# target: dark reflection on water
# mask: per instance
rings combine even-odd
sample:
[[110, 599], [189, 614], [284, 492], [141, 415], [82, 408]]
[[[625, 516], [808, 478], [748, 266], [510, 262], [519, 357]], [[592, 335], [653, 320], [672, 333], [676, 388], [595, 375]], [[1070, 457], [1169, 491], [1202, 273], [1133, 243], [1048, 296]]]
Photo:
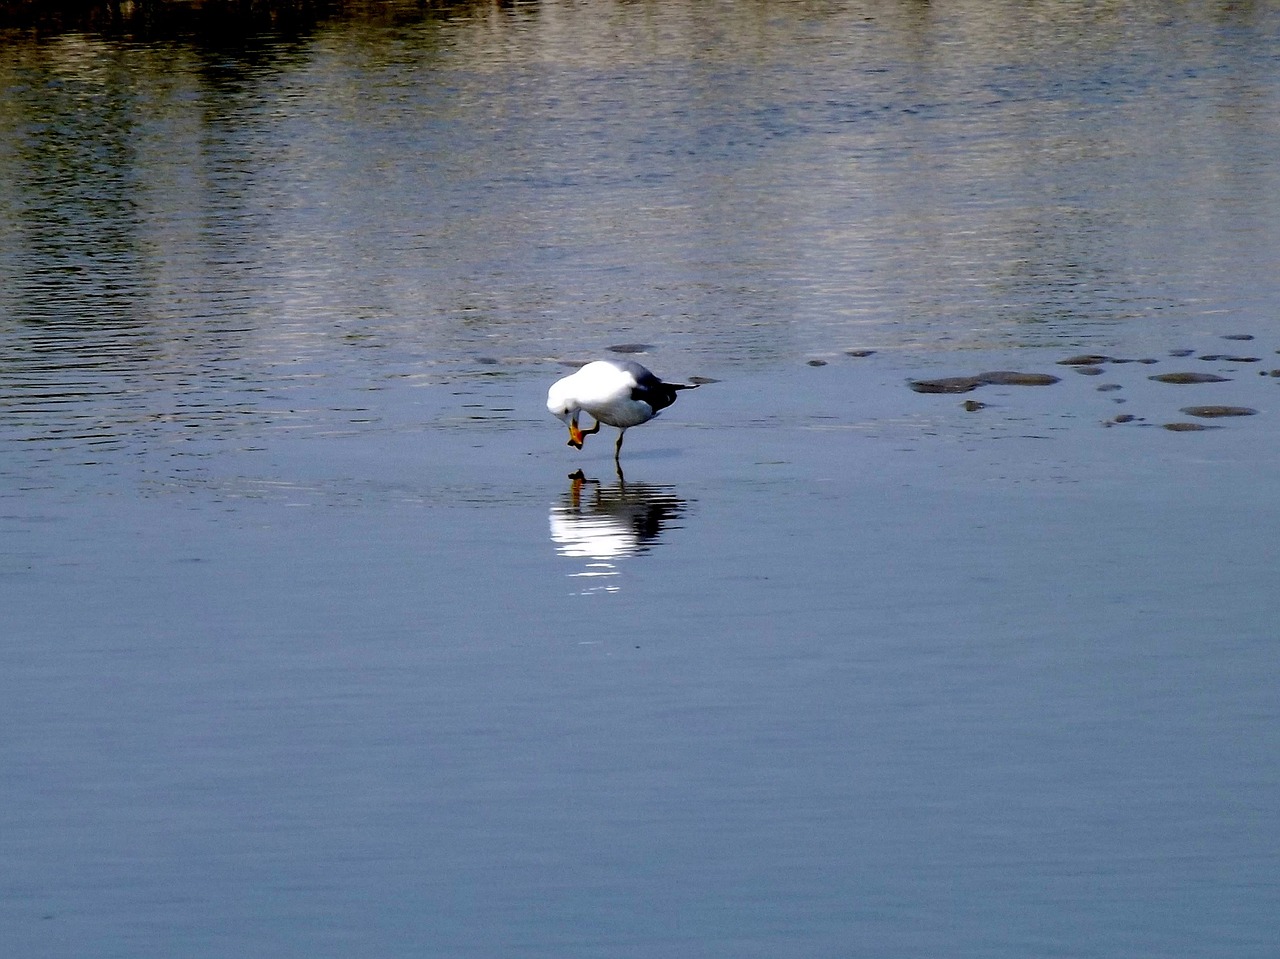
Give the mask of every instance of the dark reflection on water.
[[1275, 102], [1269, 7], [1193, 5], [1173, 22], [1156, 7], [960, 5], [947, 10], [885, 4], [863, 12], [802, 3], [780, 16], [767, 4], [744, 5], [731, 16], [700, 4], [594, 5], [591, 14], [553, 3], [320, 25], [312, 35], [235, 52], [175, 43], [115, 44], [84, 34], [9, 45], [0, 64], [0, 118], [14, 146], [1, 156], [0, 303], [10, 317], [92, 323], [146, 322], [163, 344], [231, 319], [258, 350], [262, 339], [338, 362], [361, 346], [452, 369], [462, 354], [526, 359], [569, 344], [600, 348], [633, 331], [670, 348], [749, 362], [853, 345], [962, 347], [1096, 336], [1127, 320], [1176, 325], [1205, 310], [1232, 277], [1254, 280], [1229, 306], [1272, 299], [1278, 176], [1267, 107]]
[[580, 593], [615, 592], [622, 589], [620, 559], [648, 552], [660, 542], [664, 532], [682, 527], [688, 504], [669, 487], [627, 482], [620, 476], [616, 485], [609, 486], [598, 480], [585, 478], [580, 471], [570, 476], [570, 486], [562, 501], [552, 506], [549, 519], [551, 539], [559, 556], [584, 561], [584, 567], [568, 575], [583, 582]]

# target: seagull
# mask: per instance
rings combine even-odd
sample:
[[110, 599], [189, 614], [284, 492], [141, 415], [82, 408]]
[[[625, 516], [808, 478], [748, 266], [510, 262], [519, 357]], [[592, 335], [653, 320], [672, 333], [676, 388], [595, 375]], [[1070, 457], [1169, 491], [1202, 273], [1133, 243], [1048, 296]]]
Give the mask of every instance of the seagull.
[[[665, 383], [643, 366], [633, 361], [598, 360], [585, 365], [576, 372], [557, 381], [549, 388], [547, 406], [552, 414], [567, 424], [569, 431], [568, 445], [581, 450], [587, 436], [598, 432], [602, 424], [618, 427], [619, 432], [615, 448], [615, 464], [620, 468], [619, 457], [626, 429], [647, 422], [676, 401], [677, 391], [696, 388], [696, 386]], [[596, 421], [590, 429], [582, 430], [577, 423], [581, 412], [589, 413]]]

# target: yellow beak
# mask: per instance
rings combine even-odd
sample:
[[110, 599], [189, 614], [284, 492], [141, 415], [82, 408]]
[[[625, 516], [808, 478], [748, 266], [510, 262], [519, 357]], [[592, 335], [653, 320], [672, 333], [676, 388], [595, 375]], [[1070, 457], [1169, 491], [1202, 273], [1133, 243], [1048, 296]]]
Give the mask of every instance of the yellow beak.
[[568, 426], [570, 438], [567, 444], [577, 449], [582, 449], [584, 442], [584, 434], [578, 425], [575, 417], [568, 422]]

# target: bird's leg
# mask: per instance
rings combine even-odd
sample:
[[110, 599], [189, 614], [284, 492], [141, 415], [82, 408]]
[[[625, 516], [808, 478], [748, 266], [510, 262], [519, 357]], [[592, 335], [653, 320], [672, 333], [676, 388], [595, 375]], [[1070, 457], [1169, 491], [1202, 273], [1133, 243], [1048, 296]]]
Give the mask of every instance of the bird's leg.
[[625, 478], [620, 461], [620, 456], [625, 428], [620, 428], [618, 437], [615, 446], [615, 467], [620, 486], [625, 486]]

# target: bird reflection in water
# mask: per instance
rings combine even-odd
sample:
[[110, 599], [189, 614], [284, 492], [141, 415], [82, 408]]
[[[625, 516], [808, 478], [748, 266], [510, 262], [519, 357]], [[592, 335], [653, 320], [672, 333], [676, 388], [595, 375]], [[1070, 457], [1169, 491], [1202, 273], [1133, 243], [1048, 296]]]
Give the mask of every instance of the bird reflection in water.
[[562, 500], [552, 506], [549, 520], [551, 537], [557, 552], [563, 556], [587, 561], [582, 569], [568, 575], [585, 581], [581, 594], [619, 591], [617, 559], [647, 552], [659, 539], [664, 529], [671, 526], [686, 509], [686, 503], [666, 487], [626, 482], [620, 477], [616, 486], [604, 486], [598, 480], [588, 479], [580, 470], [570, 475], [570, 488]]

